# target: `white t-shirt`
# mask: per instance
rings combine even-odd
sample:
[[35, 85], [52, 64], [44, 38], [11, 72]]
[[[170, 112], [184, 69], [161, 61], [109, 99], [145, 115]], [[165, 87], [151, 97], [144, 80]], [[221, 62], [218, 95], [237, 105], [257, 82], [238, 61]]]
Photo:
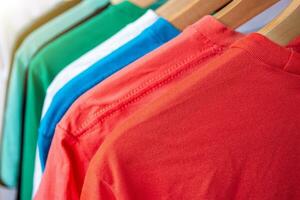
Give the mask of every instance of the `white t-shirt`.
[[[136, 37], [147, 28], [153, 24], [159, 17], [154, 11], [148, 10], [144, 15], [132, 23], [129, 24], [109, 39], [82, 56], [69, 65], [64, 68], [55, 78], [52, 82], [50, 86], [48, 87], [46, 96], [43, 107], [42, 118], [46, 113], [51, 103], [53, 98], [58, 91], [68, 82], [101, 59], [105, 57], [117, 49]], [[37, 148], [36, 155], [35, 167], [34, 176], [34, 190], [33, 194], [35, 194], [41, 181], [42, 173], [38, 150]]]

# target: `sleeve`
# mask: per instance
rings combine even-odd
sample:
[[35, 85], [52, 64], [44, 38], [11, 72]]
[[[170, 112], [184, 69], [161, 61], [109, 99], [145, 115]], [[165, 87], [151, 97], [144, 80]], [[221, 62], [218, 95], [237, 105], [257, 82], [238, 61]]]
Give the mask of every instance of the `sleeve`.
[[47, 161], [44, 174], [39, 188], [34, 200], [70, 199], [74, 200], [79, 199], [81, 191], [85, 173], [88, 165], [88, 162], [78, 142], [75, 137], [70, 134], [65, 130], [61, 127], [57, 126], [54, 137], [52, 142]]

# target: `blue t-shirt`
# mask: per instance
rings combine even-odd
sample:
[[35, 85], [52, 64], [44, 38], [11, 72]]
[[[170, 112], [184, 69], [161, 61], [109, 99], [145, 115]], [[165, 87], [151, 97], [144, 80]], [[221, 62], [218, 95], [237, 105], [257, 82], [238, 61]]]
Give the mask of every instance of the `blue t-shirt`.
[[139, 35], [106, 57], [102, 59], [74, 78], [70, 81], [62, 88], [57, 92], [52, 101], [50, 106], [41, 122], [39, 131], [38, 144], [42, 169], [44, 170], [49, 150], [56, 126], [74, 101], [87, 91], [105, 79], [141, 57], [157, 48], [168, 41], [177, 36], [180, 32], [168, 22], [162, 18], [159, 18], [155, 23], [146, 29]]

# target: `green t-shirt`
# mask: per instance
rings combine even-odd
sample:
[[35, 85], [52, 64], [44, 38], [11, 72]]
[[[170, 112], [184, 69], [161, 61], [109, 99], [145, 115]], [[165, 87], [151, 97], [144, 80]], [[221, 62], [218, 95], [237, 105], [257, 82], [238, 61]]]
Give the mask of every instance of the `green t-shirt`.
[[4, 117], [3, 130], [0, 161], [0, 178], [3, 183], [9, 187], [15, 187], [18, 183], [20, 171], [21, 150], [23, 123], [23, 112], [24, 106], [23, 106], [25, 91], [25, 77], [29, 63], [34, 56], [44, 45], [72, 28], [107, 5], [110, 2], [107, 0], [86, 0], [40, 27], [29, 35], [23, 42], [23, 43], [17, 51], [14, 59], [7, 93], [6, 106]]
[[25, 118], [23, 144], [22, 159], [21, 186], [20, 195], [22, 200], [27, 200], [31, 198], [33, 179], [34, 165], [39, 124], [44, 100], [47, 89], [53, 79], [63, 68], [113, 35], [128, 24], [134, 21], [142, 15], [143, 15], [146, 10], [140, 8], [129, 2], [125, 1], [117, 5], [111, 5], [99, 15], [98, 15], [52, 42], [44, 48], [34, 57], [29, 66], [28, 73], [27, 90], [25, 110]]

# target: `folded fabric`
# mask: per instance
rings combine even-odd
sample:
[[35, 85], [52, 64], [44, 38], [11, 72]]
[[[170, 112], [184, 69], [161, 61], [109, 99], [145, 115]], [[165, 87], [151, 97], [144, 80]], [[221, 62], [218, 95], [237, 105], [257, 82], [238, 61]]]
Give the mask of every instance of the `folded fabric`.
[[[41, 199], [50, 193], [57, 194], [62, 194], [68, 191], [70, 197], [77, 199], [81, 189], [81, 185], [91, 158], [117, 124], [125, 120], [133, 112], [138, 108], [158, 97], [160, 93], [168, 89], [168, 85], [193, 71], [194, 61], [200, 64], [204, 64], [214, 57], [223, 53], [233, 41], [241, 37], [241, 35], [230, 30], [223, 26], [212, 17], [207, 16], [191, 27], [186, 30], [180, 35], [158, 49], [150, 53], [104, 80], [93, 88], [87, 92], [74, 102], [57, 126], [51, 146], [46, 166], [41, 185], [37, 194], [37, 199]], [[53, 183], [53, 177], [59, 177], [61, 178]], [[133, 53], [140, 51], [137, 47]], [[99, 70], [99, 77], [103, 74]], [[109, 70], [110, 65], [106, 65]]]
[[[132, 23], [128, 25], [112, 37], [101, 44], [92, 50], [85, 54], [62, 70], [55, 78], [52, 82], [50, 86], [48, 87], [43, 107], [42, 119], [47, 111], [54, 96], [66, 83], [92, 65], [104, 57], [108, 55], [118, 48], [137, 36], [139, 34], [145, 29], [153, 24], [158, 18], [157, 14], [152, 10], [148, 10], [147, 13]], [[34, 173], [34, 193], [36, 193], [42, 174], [41, 164], [38, 151], [38, 147], [37, 149]], [[46, 126], [45, 130], [49, 130], [50, 121]], [[44, 132], [42, 129], [40, 132]]]
[[103, 42], [113, 35], [128, 24], [135, 20], [145, 13], [145, 10], [140, 8], [129, 2], [126, 1], [120, 4], [110, 6], [100, 14], [94, 17], [55, 40], [43, 48], [32, 60], [28, 68], [27, 94], [26, 96], [23, 144], [22, 157], [21, 190], [21, 199], [30, 199], [32, 194], [33, 176], [36, 148], [38, 133], [38, 128], [40, 120], [44, 98], [48, 87], [54, 78], [62, 69], [87, 52]]
[[[299, 133], [300, 115], [300, 52], [279, 46], [261, 35], [254, 33], [238, 41], [222, 55], [196, 71], [171, 87], [152, 103], [146, 104], [121, 125], [115, 128], [93, 158], [89, 166], [82, 191], [81, 199], [87, 200], [94, 199], [120, 199], [124, 200], [135, 199], [151, 200], [156, 199], [275, 199], [300, 199], [300, 137]], [[196, 68], [198, 64], [194, 62]]]
[[4, 184], [10, 187], [16, 186], [18, 182], [21, 152], [23, 113], [23, 103], [25, 92], [25, 77], [29, 63], [36, 53], [47, 43], [64, 33], [99, 9], [104, 7], [108, 2], [108, 0], [91, 0], [83, 2], [42, 26], [33, 32], [25, 39], [23, 43], [17, 51], [14, 58], [8, 90], [7, 89], [6, 109], [4, 115], [3, 132], [1, 150], [0, 174], [1, 180]]

